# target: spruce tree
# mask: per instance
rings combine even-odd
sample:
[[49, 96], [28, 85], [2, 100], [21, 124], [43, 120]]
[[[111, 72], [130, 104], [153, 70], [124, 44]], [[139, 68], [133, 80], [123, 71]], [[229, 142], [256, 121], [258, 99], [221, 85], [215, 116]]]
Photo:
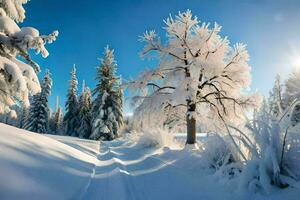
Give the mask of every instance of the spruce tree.
[[119, 79], [115, 74], [116, 72], [116, 62], [114, 59], [114, 51], [109, 49], [109, 47], [105, 47], [105, 58], [100, 59], [100, 65], [97, 69], [97, 75], [96, 79], [98, 82], [95, 89], [93, 91], [93, 96], [96, 96], [92, 106], [92, 114], [93, 120], [92, 133], [90, 137], [91, 139], [102, 140], [111, 140], [118, 137], [118, 131], [123, 122], [122, 121], [123, 117], [122, 108], [122, 90], [120, 86]]
[[77, 131], [79, 135], [79, 137], [84, 138], [89, 138], [91, 134], [92, 124], [92, 119], [91, 112], [92, 104], [91, 93], [89, 88], [84, 88], [83, 86], [83, 90], [79, 98], [79, 113], [78, 115], [80, 119], [80, 125]]
[[52, 81], [50, 77], [50, 73], [47, 69], [41, 85], [41, 92], [33, 96], [32, 104], [31, 104], [29, 112], [29, 115], [26, 121], [24, 128], [30, 131], [40, 133], [47, 133], [48, 127], [49, 117], [48, 96], [49, 96], [51, 91]]
[[269, 111], [268, 113], [275, 117], [279, 116], [282, 111], [283, 107], [284, 107], [282, 97], [282, 85], [280, 80], [280, 76], [278, 74], [275, 79], [274, 85], [272, 89], [269, 94], [268, 103]]
[[65, 135], [74, 136], [78, 136], [77, 129], [79, 125], [78, 108], [77, 89], [78, 82], [76, 76], [76, 69], [74, 64], [72, 71], [71, 72], [71, 79], [69, 82], [69, 86], [67, 96], [67, 100], [65, 106], [66, 113], [63, 119], [63, 122], [65, 131]]
[[22, 107], [22, 108], [20, 112], [17, 116], [18, 116], [18, 127], [20, 128], [24, 128], [27, 120], [28, 118], [29, 113], [29, 109], [27, 107], [23, 106]]
[[60, 106], [59, 105], [59, 101], [57, 96], [56, 105], [56, 109], [52, 114], [50, 120], [49, 126], [50, 130], [50, 133], [53, 134], [59, 135], [61, 133], [62, 125], [62, 111]]

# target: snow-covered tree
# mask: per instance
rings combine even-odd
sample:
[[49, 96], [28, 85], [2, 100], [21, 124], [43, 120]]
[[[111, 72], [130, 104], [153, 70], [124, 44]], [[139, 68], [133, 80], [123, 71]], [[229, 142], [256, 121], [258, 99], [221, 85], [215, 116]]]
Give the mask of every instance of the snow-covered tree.
[[57, 135], [61, 134], [62, 128], [62, 110], [60, 106], [59, 105], [59, 99], [57, 96], [56, 103], [56, 108], [54, 112], [50, 115], [49, 128], [50, 130], [48, 131], [52, 134], [56, 134]]
[[284, 103], [282, 97], [282, 85], [280, 80], [280, 76], [278, 74], [275, 79], [274, 85], [272, 89], [269, 94], [268, 104], [269, 108], [269, 112], [272, 116], [277, 117], [282, 113], [282, 110], [284, 106]]
[[29, 108], [28, 108], [24, 106], [23, 105], [20, 111], [17, 115], [18, 119], [18, 127], [20, 128], [24, 128], [25, 125], [29, 115]]
[[117, 135], [119, 134], [119, 129], [123, 126], [124, 122], [123, 110], [124, 100], [124, 96], [122, 84], [122, 80], [120, 77], [117, 82], [117, 90], [115, 96], [115, 113], [116, 121], [118, 122], [118, 126], [116, 126], [114, 132], [118, 134]]
[[141, 37], [141, 41], [146, 43], [144, 49], [141, 53], [142, 57], [148, 55], [156, 57], [159, 61], [157, 67], [149, 70], [143, 71], [134, 82], [130, 86], [133, 91], [138, 93], [134, 95], [134, 104], [139, 105], [138, 103], [142, 102], [138, 108], [140, 119], [148, 121], [142, 124], [152, 123], [155, 125], [165, 122], [169, 113], [177, 113], [179, 119], [183, 119], [187, 127], [187, 144], [194, 144], [196, 141], [196, 120], [210, 126], [205, 129], [211, 129], [213, 125], [223, 129], [227, 122], [237, 123], [242, 120], [244, 114], [243, 109], [255, 103], [253, 95], [244, 95], [244, 90], [249, 86], [250, 80], [250, 68], [248, 64], [249, 56], [246, 49], [246, 45], [239, 43], [231, 47], [227, 37], [222, 37], [219, 33], [221, 28], [216, 22], [212, 28], [206, 23], [199, 24], [197, 17], [192, 16], [191, 10], [179, 14], [173, 19], [171, 16], [165, 20], [167, 36], [165, 44], [163, 43], [154, 31], [147, 32]]
[[284, 97], [285, 105], [289, 105], [296, 99], [300, 99], [300, 83], [299, 85], [300, 79], [300, 70], [294, 70], [290, 75], [286, 81], [285, 84], [285, 88]]
[[111, 140], [117, 137], [119, 128], [123, 125], [122, 99], [122, 89], [119, 83], [119, 78], [115, 75], [116, 71], [116, 63], [114, 59], [114, 51], [106, 47], [105, 50], [105, 58], [100, 60], [100, 65], [97, 69], [97, 76], [96, 78], [98, 82], [92, 94], [97, 97], [94, 99], [92, 109], [93, 122], [92, 133], [90, 137], [92, 139], [96, 139]]
[[80, 125], [77, 131], [79, 135], [79, 137], [84, 138], [89, 138], [91, 134], [92, 124], [92, 115], [91, 111], [92, 105], [92, 101], [90, 89], [86, 87], [87, 88], [83, 87], [83, 90], [79, 98], [79, 113]]
[[[300, 100], [300, 70], [294, 70], [290, 75], [286, 81], [285, 84], [284, 100], [284, 104], [287, 108], [289, 106], [294, 102]], [[297, 104], [294, 110], [293, 121], [296, 123], [300, 122], [300, 105], [298, 104]]]
[[25, 18], [25, 11], [22, 4], [26, 4], [29, 0], [1, 0], [0, 3], [0, 113], [9, 112], [12, 105], [23, 105], [26, 107], [30, 106], [28, 97], [37, 93], [41, 90], [39, 82], [36, 73], [40, 71], [39, 65], [32, 60], [28, 52], [29, 49], [34, 49], [36, 54], [41, 53], [43, 57], [47, 57], [48, 53], [44, 45], [47, 43], [52, 43], [56, 38], [58, 31], [55, 31], [49, 35], [40, 35], [38, 30], [32, 27], [24, 27], [20, 28], [17, 23], [22, 22]]
[[40, 133], [47, 133], [48, 129], [49, 121], [49, 114], [48, 99], [48, 95], [49, 97], [51, 91], [52, 81], [50, 77], [50, 73], [47, 69], [41, 85], [41, 92], [33, 96], [33, 98], [32, 102], [30, 106], [29, 115], [26, 122], [24, 126], [24, 128], [30, 131]]
[[78, 113], [78, 105], [77, 92], [77, 88], [78, 82], [76, 76], [76, 70], [75, 65], [74, 65], [71, 72], [71, 79], [69, 82], [69, 86], [67, 96], [67, 100], [65, 106], [65, 110], [66, 112], [63, 119], [63, 122], [65, 130], [65, 134], [67, 135], [74, 136], [78, 136], [77, 129], [79, 127], [80, 123]]

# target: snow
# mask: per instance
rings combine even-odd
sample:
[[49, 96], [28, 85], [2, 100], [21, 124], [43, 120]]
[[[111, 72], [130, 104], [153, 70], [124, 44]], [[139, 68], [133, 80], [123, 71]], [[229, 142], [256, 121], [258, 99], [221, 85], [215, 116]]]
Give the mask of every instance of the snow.
[[167, 147], [155, 148], [147, 148], [125, 137], [109, 142], [102, 142], [80, 139], [73, 137], [36, 134], [6, 125], [0, 124], [0, 150], [0, 199], [85, 199], [104, 199], [108, 200], [137, 199], [201, 199], [206, 200], [229, 199], [233, 200], [244, 199], [284, 199], [288, 200], [297, 199], [300, 193], [299, 189], [288, 188], [283, 190], [272, 188], [272, 193], [265, 195], [246, 192], [241, 193], [238, 189], [238, 178], [228, 179], [223, 179], [205, 166], [199, 150], [191, 151], [183, 149], [171, 149]]

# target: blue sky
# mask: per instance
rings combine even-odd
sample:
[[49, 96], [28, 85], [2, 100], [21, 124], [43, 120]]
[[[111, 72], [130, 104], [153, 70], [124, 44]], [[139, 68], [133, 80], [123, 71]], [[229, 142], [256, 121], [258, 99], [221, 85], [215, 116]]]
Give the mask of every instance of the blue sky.
[[[39, 56], [34, 56], [35, 60], [39, 63], [43, 70], [49, 67], [54, 83], [50, 100], [53, 107], [56, 96], [60, 96], [60, 104], [64, 104], [71, 66], [76, 63], [79, 83], [84, 79], [89, 87], [94, 88], [95, 67], [99, 64], [97, 59], [103, 55], [104, 46], [109, 45], [115, 49], [115, 55], [118, 65], [118, 72], [126, 79], [134, 77], [144, 68], [152, 64], [144, 60], [140, 59], [138, 53], [143, 47], [137, 38], [146, 30], [155, 29], [163, 38], [165, 34], [162, 28], [164, 26], [163, 21], [170, 14], [174, 15], [189, 8], [202, 22], [216, 22], [223, 26], [221, 34], [228, 37], [232, 44], [239, 42], [247, 44], [250, 57], [250, 64], [252, 68], [252, 81], [251, 90], [257, 90], [266, 95], [272, 86], [274, 77], [277, 73], [285, 77], [295, 68], [300, 67], [300, 28], [300, 1], [281, 0], [215, 0], [127, 0], [110, 1], [96, 0], [31, 0], [26, 6], [26, 18], [22, 26], [32, 26], [38, 28], [42, 34], [47, 34], [54, 30], [59, 30], [60, 34], [57, 41], [47, 47], [50, 53], [49, 58], [43, 59]], [[126, 113], [130, 110], [126, 108]]]

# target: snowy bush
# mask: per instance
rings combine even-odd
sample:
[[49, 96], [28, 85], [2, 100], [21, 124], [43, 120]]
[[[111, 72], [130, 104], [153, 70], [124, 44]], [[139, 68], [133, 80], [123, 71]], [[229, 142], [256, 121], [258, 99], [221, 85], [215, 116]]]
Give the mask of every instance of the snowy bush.
[[150, 130], [145, 130], [139, 133], [132, 133], [135, 134], [135, 139], [137, 142], [137, 144], [147, 148], [156, 147], [154, 148], [165, 147], [170, 147], [174, 145], [174, 139], [173, 134], [162, 129], [148, 129]]
[[221, 167], [230, 163], [234, 162], [236, 159], [230, 146], [226, 140], [217, 134], [212, 134], [214, 135], [209, 135], [207, 139], [203, 142], [202, 146], [203, 150], [202, 156], [209, 167], [217, 170]]
[[242, 141], [249, 151], [249, 158], [243, 171], [241, 179], [241, 189], [249, 189], [253, 191], [259, 191], [267, 193], [269, 194], [273, 185], [282, 188], [293, 184], [294, 180], [299, 180], [300, 148], [299, 142], [300, 144], [299, 124], [293, 123], [293, 113], [299, 102], [295, 102], [290, 106], [277, 118], [271, 117], [264, 109], [255, 117], [252, 123], [248, 125], [251, 138], [243, 135]]
[[212, 134], [207, 137], [207, 138], [202, 144], [203, 151], [201, 153], [204, 163], [204, 167], [207, 167], [214, 170], [217, 177], [230, 179], [234, 177], [235, 177], [241, 173], [242, 165], [236, 152], [231, 144], [231, 141], [227, 138], [229, 137], [221, 137], [220, 135], [216, 134]]

